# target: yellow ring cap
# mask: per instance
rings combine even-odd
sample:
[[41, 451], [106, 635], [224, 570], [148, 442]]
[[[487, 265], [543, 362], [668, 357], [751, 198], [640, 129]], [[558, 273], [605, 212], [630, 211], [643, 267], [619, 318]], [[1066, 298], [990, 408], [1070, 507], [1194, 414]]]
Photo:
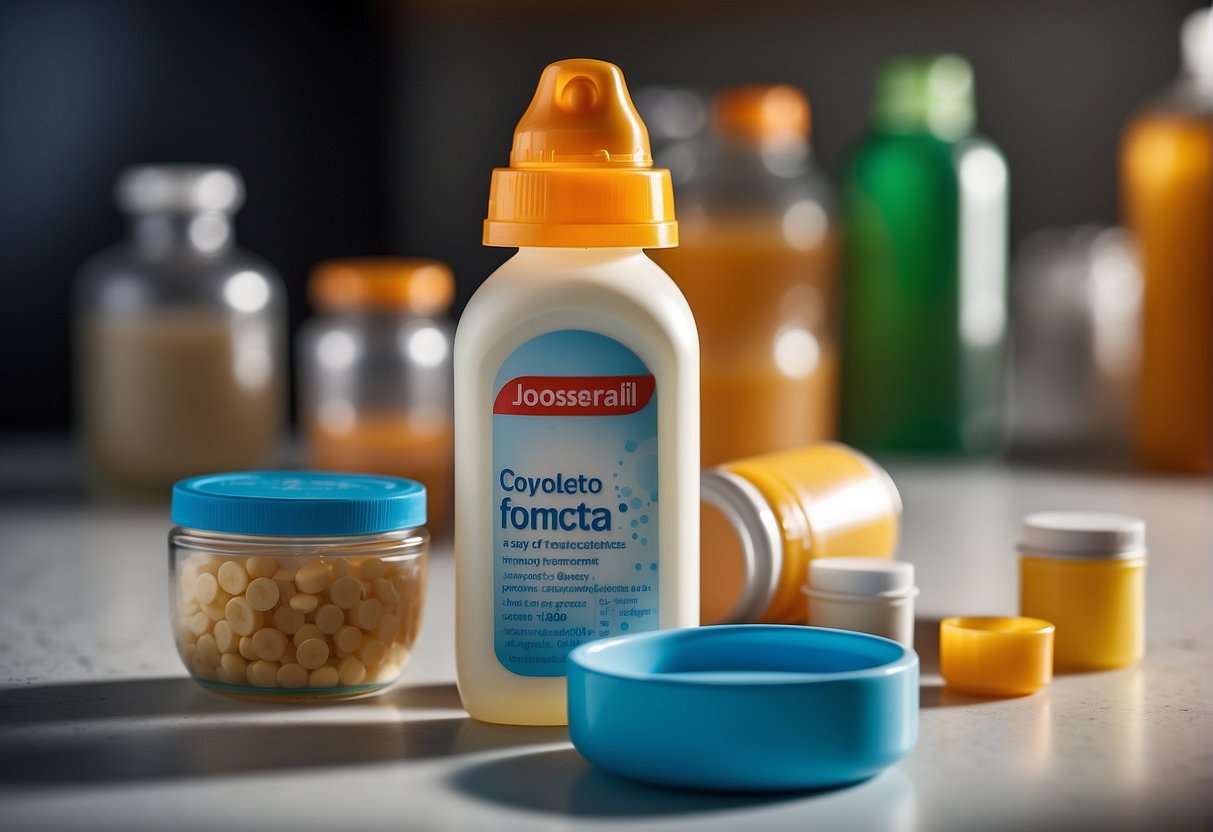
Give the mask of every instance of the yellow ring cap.
[[668, 170], [653, 168], [648, 133], [632, 102], [619, 66], [593, 59], [571, 59], [550, 64], [542, 74], [534, 98], [516, 128], [509, 167], [493, 170], [483, 241], [488, 246], [583, 247], [629, 247], [662, 248], [678, 245], [672, 186]]
[[308, 285], [309, 299], [314, 307], [328, 311], [344, 311], [358, 309], [400, 310], [422, 315], [438, 314], [448, 310], [454, 299], [454, 277], [449, 267], [440, 260], [420, 258], [366, 257], [323, 261], [313, 268]]
[[940, 628], [940, 656], [941, 674], [949, 687], [959, 691], [987, 696], [1019, 696], [1029, 694], [1048, 684], [1052, 677], [1053, 662], [1054, 624], [1041, 619], [1020, 617], [953, 617], [942, 620]]

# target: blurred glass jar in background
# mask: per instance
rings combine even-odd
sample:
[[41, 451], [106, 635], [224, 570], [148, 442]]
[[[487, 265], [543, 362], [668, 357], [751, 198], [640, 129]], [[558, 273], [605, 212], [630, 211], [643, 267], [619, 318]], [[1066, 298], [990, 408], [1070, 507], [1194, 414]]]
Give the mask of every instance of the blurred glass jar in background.
[[265, 261], [235, 246], [231, 218], [243, 202], [244, 190], [239, 172], [227, 167], [182, 165], [138, 166], [124, 171], [116, 184], [116, 202], [131, 220], [128, 239], [94, 256], [82, 266], [75, 289], [76, 413], [94, 487], [101, 492], [163, 494], [177, 479], [218, 470], [262, 467], [274, 463], [285, 423], [285, 297], [281, 279]]
[[1192, 473], [1213, 473], [1213, 40], [1208, 8], [1195, 11], [1186, 19], [1182, 32], [1184, 73], [1171, 89], [1130, 123], [1122, 137], [1120, 167], [1124, 222], [1137, 238], [1144, 278], [1141, 372], [1133, 445], [1138, 462], [1151, 468]]
[[674, 86], [644, 86], [632, 92], [633, 101], [647, 128], [655, 166], [669, 169], [674, 188], [679, 189], [703, 174], [710, 161], [711, 153], [709, 123], [709, 97], [697, 89]]
[[893, 58], [880, 68], [870, 131], [854, 154], [847, 169], [843, 193], [845, 231], [844, 338], [842, 378], [842, 440], [868, 451], [981, 452], [996, 450], [1002, 442], [1007, 249], [1008, 174], [1003, 155], [993, 143], [973, 132], [976, 120], [972, 70], [967, 61], [956, 55]]
[[714, 125], [719, 144], [710, 168], [679, 191], [680, 246], [650, 255], [674, 278], [692, 308], [700, 333], [702, 356], [701, 458], [704, 465], [795, 447], [835, 436], [837, 403], [836, 292], [836, 236], [831, 217], [832, 196], [825, 180], [812, 163], [808, 141], [810, 121], [809, 103], [801, 92], [791, 86], [752, 86], [728, 87], [714, 101]]
[[1131, 237], [1122, 229], [1088, 226], [1072, 229], [1049, 229], [1032, 234], [1018, 249], [1011, 283], [1012, 377], [1009, 423], [1015, 452], [1110, 457], [1122, 456], [1127, 450], [1140, 348], [1141, 275]]
[[454, 297], [454, 278], [448, 266], [436, 260], [382, 257], [332, 260], [320, 264], [312, 271], [308, 297], [318, 314], [303, 325], [298, 342], [300, 413], [309, 465], [321, 469], [405, 476], [423, 482], [428, 492], [430, 528], [437, 535], [448, 528], [453, 491], [452, 350], [454, 327], [448, 316]]

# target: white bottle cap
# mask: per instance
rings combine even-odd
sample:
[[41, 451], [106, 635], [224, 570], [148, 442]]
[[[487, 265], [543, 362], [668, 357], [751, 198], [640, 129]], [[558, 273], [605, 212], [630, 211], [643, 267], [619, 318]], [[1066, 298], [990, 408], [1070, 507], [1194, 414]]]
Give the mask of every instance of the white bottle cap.
[[811, 590], [846, 595], [869, 596], [896, 596], [914, 593], [914, 568], [912, 563], [871, 557], [831, 557], [810, 560], [808, 570], [808, 585]]
[[1145, 555], [1145, 521], [1137, 517], [1112, 513], [1077, 511], [1049, 511], [1030, 514], [1023, 521], [1019, 550], [1023, 552], [1077, 558], [1127, 558]]

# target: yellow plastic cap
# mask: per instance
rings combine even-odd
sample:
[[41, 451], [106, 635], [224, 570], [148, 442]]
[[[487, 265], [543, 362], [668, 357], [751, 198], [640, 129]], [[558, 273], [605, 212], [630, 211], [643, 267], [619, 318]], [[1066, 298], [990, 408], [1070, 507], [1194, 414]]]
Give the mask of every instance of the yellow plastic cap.
[[940, 672], [949, 687], [959, 691], [986, 696], [1019, 696], [1032, 693], [1051, 682], [1053, 668], [1054, 624], [1040, 619], [1021, 617], [955, 617], [942, 620], [940, 628]]
[[494, 169], [483, 239], [485, 245], [511, 247], [627, 247], [664, 248], [678, 245], [671, 180], [668, 170], [653, 168], [648, 133], [630, 98], [621, 69], [611, 63], [589, 59], [571, 59], [550, 64], [542, 74], [534, 98], [516, 128], [509, 168]]
[[313, 267], [307, 292], [314, 307], [329, 311], [341, 311], [357, 309], [401, 310], [423, 315], [442, 313], [449, 309], [454, 298], [454, 278], [449, 266], [437, 260], [418, 258], [369, 257], [352, 259], [337, 259], [322, 262]]
[[800, 90], [789, 85], [739, 85], [724, 89], [716, 96], [713, 109], [714, 125], [718, 134], [725, 137], [760, 142], [771, 140], [806, 139], [810, 131], [810, 109], [808, 100]]

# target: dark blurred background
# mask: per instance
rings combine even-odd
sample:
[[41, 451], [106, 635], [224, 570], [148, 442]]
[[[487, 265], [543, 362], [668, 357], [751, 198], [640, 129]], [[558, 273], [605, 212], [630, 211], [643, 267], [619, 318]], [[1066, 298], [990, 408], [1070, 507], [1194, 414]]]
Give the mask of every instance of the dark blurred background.
[[250, 197], [237, 219], [237, 242], [275, 264], [288, 283], [293, 325], [307, 314], [303, 288], [309, 267], [325, 257], [378, 253], [436, 256], [451, 263], [459, 279], [459, 306], [509, 251], [480, 247], [490, 168], [506, 163], [512, 128], [531, 97], [539, 72], [550, 60], [578, 56], [606, 58], [623, 66], [631, 86], [675, 82], [711, 88], [737, 82], [789, 82], [804, 88], [813, 103], [813, 143], [824, 168], [835, 176], [866, 122], [875, 70], [883, 58], [902, 52], [951, 50], [968, 56], [976, 70], [980, 128], [1004, 149], [1011, 169], [1012, 247], [1038, 227], [1117, 220], [1116, 157], [1118, 134], [1129, 116], [1178, 72], [1178, 27], [1195, 0], [923, 0], [910, 5], [890, 0], [618, 3], [610, 4], [455, 2], [161, 2], [157, 0], [0, 0], [0, 342], [3, 371], [0, 429], [56, 429], [70, 422], [69, 299], [73, 274], [83, 259], [124, 233], [111, 199], [112, 180], [124, 165], [143, 162], [228, 162], [243, 171]]

